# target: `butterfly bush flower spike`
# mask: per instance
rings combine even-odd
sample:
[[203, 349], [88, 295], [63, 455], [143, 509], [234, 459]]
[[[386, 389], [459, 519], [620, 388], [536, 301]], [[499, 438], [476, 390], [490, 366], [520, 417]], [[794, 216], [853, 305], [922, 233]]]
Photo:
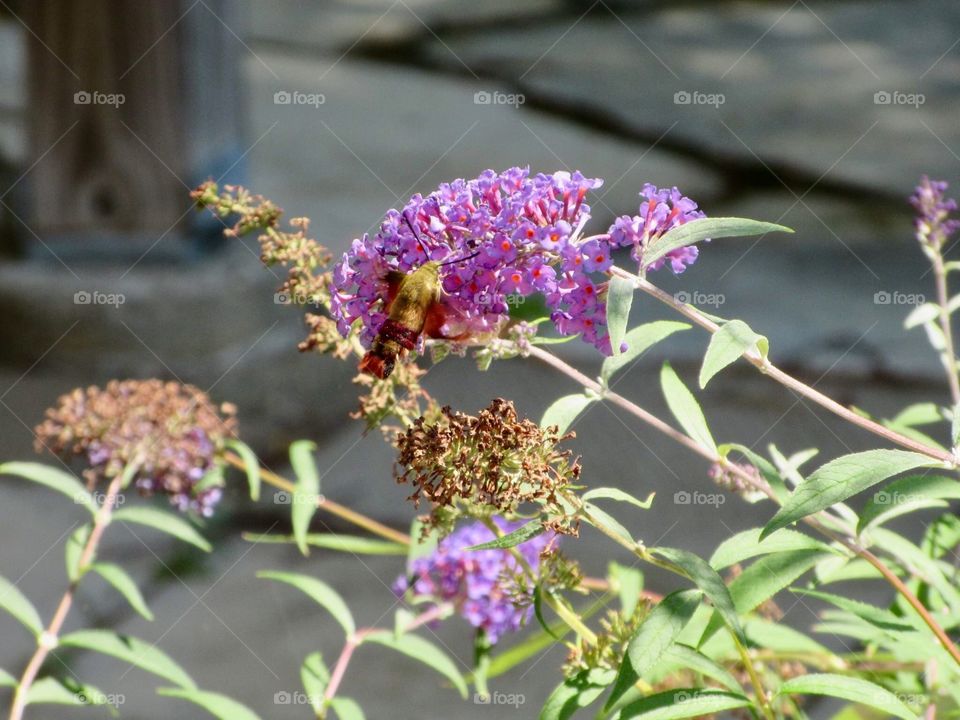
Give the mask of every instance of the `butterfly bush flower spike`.
[[[619, 246], [633, 246], [637, 258], [645, 245], [675, 226], [702, 216], [695, 203], [677, 191], [645, 186], [639, 216], [619, 218], [608, 234], [584, 239], [579, 231], [590, 217], [590, 207], [585, 201], [588, 192], [601, 186], [602, 180], [567, 172], [531, 176], [527, 168], [512, 168], [500, 173], [488, 170], [475, 179], [447, 182], [427, 196], [414, 195], [402, 210], [389, 210], [378, 232], [355, 240], [334, 270], [331, 311], [344, 337], [359, 323], [361, 344], [369, 348], [387, 318], [386, 298], [391, 296], [390, 273], [408, 274], [430, 261], [442, 263], [439, 269], [445, 323], [436, 337], [483, 339], [495, 338], [509, 318], [510, 296], [542, 295], [549, 309], [551, 321], [561, 335], [580, 335], [607, 355], [611, 352], [607, 330], [604, 275], [612, 265], [611, 251]], [[697, 248], [681, 248], [653, 265], [654, 270], [668, 261], [677, 273], [696, 260]]]
[[[503, 635], [519, 630], [529, 619], [533, 611], [532, 598], [519, 599], [509, 577], [521, 570], [518, 560], [506, 549], [470, 550], [466, 549], [494, 539], [494, 533], [480, 521], [462, 526], [442, 540], [432, 554], [417, 559], [412, 563], [409, 577], [403, 576], [396, 581], [393, 589], [401, 595], [409, 591], [414, 598], [453, 603], [458, 613], [473, 626], [485, 631], [490, 642], [495, 644]], [[556, 537], [551, 533], [543, 533], [515, 547], [534, 574], [539, 572], [540, 556]], [[502, 533], [509, 533], [523, 525], [498, 518], [494, 521]]]

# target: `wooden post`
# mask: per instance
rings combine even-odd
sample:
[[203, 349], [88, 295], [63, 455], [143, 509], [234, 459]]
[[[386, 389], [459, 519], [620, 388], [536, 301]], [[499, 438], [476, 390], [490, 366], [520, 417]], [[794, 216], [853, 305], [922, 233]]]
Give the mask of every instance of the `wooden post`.
[[206, 176], [222, 174], [240, 155], [240, 81], [238, 29], [225, 0], [184, 1], [170, 0], [30, 0], [23, 9], [23, 19], [32, 31], [28, 38], [28, 117], [31, 157], [29, 227], [57, 251], [72, 255], [101, 254], [138, 256], [155, 244], [157, 257], [182, 252], [196, 220], [190, 209], [188, 190]]

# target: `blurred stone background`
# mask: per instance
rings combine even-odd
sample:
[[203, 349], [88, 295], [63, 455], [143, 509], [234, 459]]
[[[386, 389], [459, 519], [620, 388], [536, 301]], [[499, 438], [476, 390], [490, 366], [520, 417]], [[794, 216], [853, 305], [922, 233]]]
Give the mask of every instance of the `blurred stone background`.
[[[194, 50], [194, 104], [186, 114], [159, 101], [155, 109], [201, 150], [221, 122], [224, 137], [237, 137], [232, 174], [288, 211], [313, 218], [313, 235], [338, 253], [413, 192], [428, 192], [441, 181], [520, 164], [541, 171], [576, 169], [607, 180], [593, 200], [595, 228], [635, 209], [641, 184], [677, 185], [712, 215], [744, 215], [791, 225], [796, 235], [713, 242], [685, 275], [654, 278], [670, 293], [686, 292], [709, 312], [743, 319], [770, 338], [773, 360], [839, 400], [888, 417], [909, 402], [946, 400], [937, 362], [920, 331], [902, 331], [909, 295], [932, 295], [931, 277], [912, 239], [908, 196], [922, 173], [956, 182], [959, 174], [960, 6], [950, 0], [874, 3], [863, 0], [682, 2], [592, 0], [359, 0], [355, 2], [163, 2], [174, 24], [126, 49], [144, 65], [192, 21], [219, 29], [220, 44]], [[60, 393], [120, 376], [178, 378], [238, 404], [243, 436], [271, 468], [284, 470], [286, 445], [298, 437], [316, 440], [325, 494], [400, 527], [414, 514], [390, 476], [392, 455], [378, 437], [346, 418], [357, 400], [349, 366], [295, 351], [303, 330], [299, 311], [272, 301], [278, 278], [259, 264], [253, 239], [215, 247], [216, 227], [177, 224], [189, 211], [188, 187], [227, 168], [182, 165], [121, 124], [115, 131], [145, 174], [164, 178], [180, 195], [167, 232], [101, 244], [95, 232], [80, 243], [40, 230], [45, 220], [32, 214], [43, 171], [56, 173], [56, 144], [32, 149], [28, 139], [55, 110], [28, 102], [28, 46], [36, 33], [21, 5], [0, 4], [0, 385], [0, 459], [32, 459], [32, 427]], [[360, 623], [393, 622], [390, 584], [402, 567], [396, 559], [356, 558], [316, 551], [305, 561], [289, 548], [248, 544], [240, 531], [287, 530], [287, 508], [266, 497], [251, 506], [238, 478], [220, 515], [204, 531], [218, 543], [215, 555], [200, 558], [158, 535], [117, 527], [108, 534], [103, 556], [132, 566], [158, 619], [151, 625], [132, 615], [113, 592], [90, 581], [68, 626], [109, 625], [159, 644], [190, 671], [201, 687], [227, 693], [270, 718], [306, 717], [308, 708], [276, 705], [273, 694], [298, 690], [301, 658], [319, 649], [331, 663], [340, 649], [340, 629], [305, 598], [253, 578], [258, 568], [293, 568], [325, 578], [355, 606]], [[677, 490], [710, 490], [706, 466], [617, 410], [601, 404], [577, 422], [576, 450], [583, 455], [586, 482], [657, 493], [656, 512], [617, 511], [641, 539], [709, 554], [723, 536], [766, 520], [771, 510], [731, 500], [718, 507], [675, 504]], [[462, 703], [425, 668], [390, 655], [363, 649], [343, 688], [373, 717], [468, 718], [533, 717], [557, 680], [564, 649], [557, 647], [492, 688], [526, 695], [519, 709]], [[871, 440], [745, 368], [734, 366], [700, 395], [718, 439], [791, 452], [818, 445], [824, 457], [872, 446]], [[48, 618], [63, 589], [63, 541], [82, 513], [49, 494], [6, 477], [0, 485], [0, 574], [18, 583]], [[467, 360], [448, 360], [431, 371], [426, 384], [440, 401], [471, 412], [504, 395], [532, 418], [573, 385], [534, 362], [507, 361], [480, 375]], [[126, 696], [125, 718], [196, 717], [188, 707], [154, 696], [154, 680], [104, 657], [62, 654], [47, 667]], [[617, 390], [664, 414], [656, 373], [666, 356], [692, 382], [706, 337], [691, 330], [657, 347], [619, 381]], [[31, 643], [16, 622], [0, 614], [0, 668], [22, 669]], [[588, 532], [568, 548], [595, 574], [602, 574], [609, 548]], [[437, 635], [463, 662], [470, 662], [469, 631], [453, 621]], [[557, 350], [590, 374], [600, 367], [592, 348], [573, 342]], [[786, 597], [789, 622], [809, 627], [817, 606]], [[77, 292], [123, 294], [120, 306], [75, 303]], [[669, 316], [651, 300], [637, 297], [634, 322]], [[47, 56], [45, 73], [80, 76], [69, 66]], [[210, 72], [226, 56], [237, 78]], [[673, 580], [651, 574], [649, 587], [668, 590]], [[59, 29], [82, 46], [85, 35], [68, 24]], [[60, 711], [38, 708], [32, 717], [60, 718]], [[344, 527], [323, 516], [316, 529]]]

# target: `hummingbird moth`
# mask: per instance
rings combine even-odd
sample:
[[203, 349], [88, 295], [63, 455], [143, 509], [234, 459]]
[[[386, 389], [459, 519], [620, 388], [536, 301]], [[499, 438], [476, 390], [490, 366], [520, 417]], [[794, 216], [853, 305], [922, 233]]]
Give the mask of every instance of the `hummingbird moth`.
[[[388, 291], [384, 306], [388, 316], [381, 326], [369, 350], [360, 361], [358, 369], [381, 379], [389, 377], [395, 366], [397, 357], [415, 347], [421, 335], [432, 338], [453, 340], [460, 339], [442, 334], [442, 329], [448, 318], [449, 311], [441, 302], [440, 268], [444, 265], [460, 262], [473, 258], [475, 254], [445, 262], [429, 261], [407, 274], [394, 270], [387, 274]], [[403, 213], [403, 218], [426, 255], [431, 256], [407, 215]]]

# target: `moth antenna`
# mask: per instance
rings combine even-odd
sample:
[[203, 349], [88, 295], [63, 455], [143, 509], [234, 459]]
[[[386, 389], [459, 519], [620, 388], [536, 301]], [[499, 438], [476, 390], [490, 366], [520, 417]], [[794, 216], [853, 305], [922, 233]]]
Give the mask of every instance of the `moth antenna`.
[[452, 260], [447, 261], [440, 264], [442, 266], [466, 261], [475, 257], [480, 254], [480, 251], [476, 251], [470, 255], [460, 258], [456, 258]]
[[414, 227], [406, 213], [404, 212], [402, 216], [408, 226], [428, 259], [430, 258], [430, 254], [427, 248], [423, 242], [419, 234]]

